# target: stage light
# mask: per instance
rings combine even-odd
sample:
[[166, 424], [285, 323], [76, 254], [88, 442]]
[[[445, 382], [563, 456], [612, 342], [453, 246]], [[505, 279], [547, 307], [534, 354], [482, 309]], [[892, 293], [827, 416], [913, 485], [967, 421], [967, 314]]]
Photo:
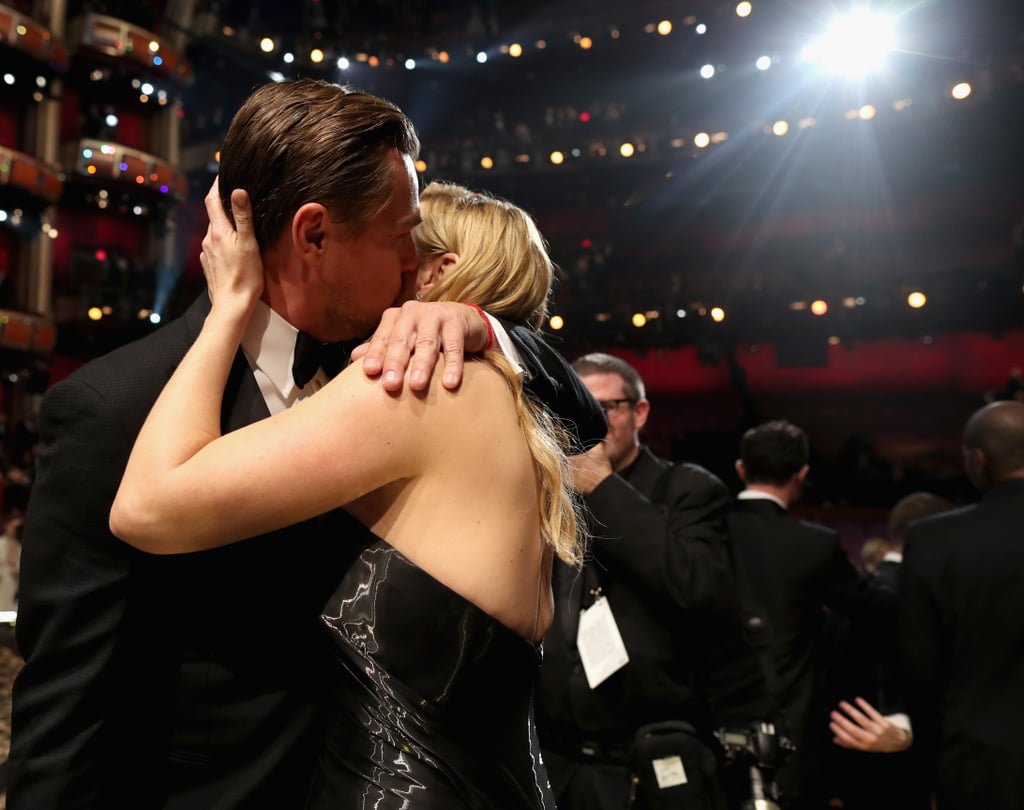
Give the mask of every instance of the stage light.
[[310, 56], [310, 60], [314, 63], [321, 63], [324, 58], [324, 53], [320, 48], [316, 48], [311, 51]]
[[155, 89], [153, 85], [148, 82], [142, 83], [140, 89], [142, 94], [147, 96], [152, 95]]
[[294, 54], [290, 52], [285, 52], [282, 57], [283, 61], [287, 64], [292, 64], [295, 58]]
[[489, 170], [493, 168], [494, 164], [493, 158], [489, 156], [485, 156], [481, 158], [480, 163], [481, 167], [486, 170]]
[[923, 292], [915, 291], [909, 294], [907, 298], [907, 303], [911, 308], [918, 309], [924, 307], [927, 302], [927, 298]]
[[705, 132], [698, 132], [694, 138], [694, 143], [696, 147], [702, 149], [706, 147], [710, 144], [711, 139], [709, 134]]
[[476, 61], [481, 64], [486, 63], [488, 58], [486, 52], [481, 51], [476, 54]]
[[549, 321], [550, 328], [556, 331], [561, 330], [564, 326], [564, 320], [562, 316], [556, 315], [552, 315]]
[[518, 43], [513, 43], [509, 48], [509, 53], [513, 58], [517, 58], [521, 56], [523, 52], [522, 45]]
[[784, 120], [778, 120], [772, 126], [772, 133], [778, 137], [783, 137], [789, 132], [789, 124]]
[[275, 47], [275, 43], [273, 39], [269, 37], [263, 37], [260, 42], [260, 46], [261, 50], [265, 53], [270, 53], [274, 51]]
[[565, 158], [564, 154], [560, 151], [553, 151], [550, 155], [550, 160], [552, 164], [559, 165], [563, 163]]
[[621, 156], [625, 158], [629, 158], [633, 156], [635, 152], [635, 148], [633, 144], [627, 142], [620, 145], [619, 151]]
[[742, 18], [748, 17], [752, 11], [752, 3], [744, 1], [737, 4], [735, 11], [737, 15]]
[[827, 70], [852, 76], [859, 76], [882, 67], [894, 43], [893, 20], [887, 16], [871, 12], [866, 8], [858, 8], [848, 15], [836, 19], [823, 36], [803, 49], [802, 56], [806, 62], [819, 64]]
[[427, 163], [422, 159], [418, 159], [415, 163], [415, 167], [417, 172], [421, 174], [427, 171]]
[[828, 311], [828, 304], [823, 300], [819, 299], [812, 302], [810, 308], [811, 312], [816, 316], [824, 316]]
[[646, 316], [642, 313], [637, 312], [633, 315], [631, 320], [633, 325], [637, 328], [642, 328], [646, 325], [647, 321]]
[[159, 324], [161, 322], [162, 318], [160, 314], [156, 312], [154, 312], [149, 315], [149, 319], [151, 323], [155, 324]]
[[871, 120], [876, 116], [877, 112], [876, 108], [872, 105], [868, 104], [859, 108], [858, 113], [858, 117], [862, 120]]
[[36, 85], [41, 89], [46, 87], [47, 81], [44, 76], [37, 76], [35, 80]]
[[684, 319], [687, 315], [686, 309], [681, 308], [676, 310], [676, 317], [679, 319]]
[[278, 71], [268, 71], [268, 78], [275, 82], [279, 83], [285, 81], [285, 75]]
[[159, 51], [160, 47], [160, 43], [154, 40], [150, 41], [148, 46], [151, 53], [155, 53]]
[[416, 61], [412, 58], [407, 58], [404, 63], [405, 69], [410, 70], [414, 70], [416, 66]]
[[88, 308], [87, 315], [90, 320], [97, 321], [103, 318], [103, 312], [101, 308], [95, 306]]
[[579, 46], [581, 49], [588, 50], [592, 48], [593, 43], [591, 37], [582, 37], [579, 41]]
[[338, 69], [343, 70], [347, 70], [350, 66], [350, 60], [345, 57], [339, 57], [336, 62]]
[[695, 33], [699, 35], [704, 35], [707, 31], [707, 25], [703, 23], [698, 23], [695, 28]]
[[711, 79], [715, 74], [715, 69], [713, 65], [709, 64], [706, 64], [701, 67], [700, 72], [701, 77], [705, 79]]
[[659, 35], [665, 36], [669, 35], [672, 31], [672, 25], [671, 21], [667, 20], [663, 20], [658, 23], [657, 27], [657, 31]]
[[375, 68], [379, 67], [380, 63], [379, 56], [373, 55], [368, 57], [367, 63], [370, 67]]
[[723, 322], [726, 316], [725, 310], [721, 307], [713, 307], [710, 311], [710, 315], [713, 321], [717, 323]]
[[966, 82], [962, 82], [957, 84], [952, 88], [951, 93], [952, 97], [957, 100], [962, 100], [967, 98], [972, 92], [972, 86]]
[[766, 55], [763, 55], [756, 60], [755, 65], [758, 70], [763, 71], [767, 71], [771, 67], [772, 63], [772, 58]]
[[439, 61], [443, 64], [447, 64], [450, 60], [450, 56], [448, 52], [443, 50], [438, 55]]

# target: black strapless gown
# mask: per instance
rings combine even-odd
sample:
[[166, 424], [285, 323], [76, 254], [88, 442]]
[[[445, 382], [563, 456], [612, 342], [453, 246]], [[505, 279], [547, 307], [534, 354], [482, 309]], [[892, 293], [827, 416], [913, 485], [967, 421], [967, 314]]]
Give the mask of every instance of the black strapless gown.
[[380, 539], [360, 554], [327, 604], [322, 617], [334, 645], [337, 670], [332, 676], [332, 691], [325, 743], [307, 805], [314, 810], [455, 810], [466, 808], [497, 810], [555, 810], [541, 761], [532, 710], [532, 692], [541, 656], [538, 648], [429, 575]]

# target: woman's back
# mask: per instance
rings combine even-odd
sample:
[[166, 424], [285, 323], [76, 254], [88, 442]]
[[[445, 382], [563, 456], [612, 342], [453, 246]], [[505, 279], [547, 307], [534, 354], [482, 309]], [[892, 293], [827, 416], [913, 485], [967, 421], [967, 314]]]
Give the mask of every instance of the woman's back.
[[[345, 507], [375, 533], [431, 575], [522, 636], [535, 641], [542, 637], [551, 619], [550, 578], [551, 552], [541, 536], [539, 484], [536, 469], [509, 385], [502, 373], [485, 361], [467, 362], [464, 383], [457, 392], [445, 391], [436, 379], [425, 397], [405, 390], [394, 399], [386, 419], [417, 423], [424, 456], [419, 475], [390, 483]], [[359, 385], [371, 385], [356, 368], [348, 372]]]

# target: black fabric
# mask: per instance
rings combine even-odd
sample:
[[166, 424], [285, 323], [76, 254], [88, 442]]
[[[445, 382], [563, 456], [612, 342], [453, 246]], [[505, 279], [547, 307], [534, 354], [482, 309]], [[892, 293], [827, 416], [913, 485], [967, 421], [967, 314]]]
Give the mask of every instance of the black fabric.
[[362, 339], [332, 343], [322, 343], [301, 330], [297, 333], [293, 357], [292, 374], [295, 384], [300, 388], [304, 388], [321, 367], [329, 378], [336, 376], [347, 364], [352, 351], [362, 343]]
[[[643, 448], [638, 462], [622, 475], [611, 475], [584, 498], [591, 516], [593, 539], [582, 573], [556, 562], [554, 576], [556, 619], [544, 640], [545, 653], [538, 694], [538, 725], [558, 803], [570, 809], [611, 806], [601, 795], [621, 797], [629, 781], [628, 751], [639, 726], [669, 720], [687, 720], [706, 734], [709, 728], [708, 709], [697, 688], [698, 671], [703, 660], [700, 626], [706, 608], [714, 603], [726, 564], [722, 517], [729, 500], [727, 488], [704, 468], [688, 464], [670, 465]], [[599, 586], [608, 600], [631, 661], [593, 690], [588, 687], [575, 643], [580, 609], [593, 601], [592, 591]], [[655, 505], [650, 498], [668, 469], [663, 503]]]
[[1024, 807], [1024, 618], [1024, 545], [1021, 528], [1024, 524], [1024, 479], [1008, 480], [989, 489], [975, 505], [912, 523], [907, 531], [901, 575], [901, 645], [915, 742], [928, 756], [940, 810]]
[[531, 711], [533, 685], [540, 662], [539, 649], [424, 571], [381, 539], [369, 546], [346, 574], [324, 609], [322, 620], [335, 651], [326, 742], [308, 804], [310, 810], [507, 810], [555, 810], [540, 757]]

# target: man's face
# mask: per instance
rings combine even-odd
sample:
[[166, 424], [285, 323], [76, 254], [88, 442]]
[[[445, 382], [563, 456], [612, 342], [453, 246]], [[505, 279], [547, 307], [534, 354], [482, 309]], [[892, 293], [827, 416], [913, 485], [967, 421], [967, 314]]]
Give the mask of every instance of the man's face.
[[605, 439], [606, 451], [614, 471], [619, 472], [634, 460], [639, 450], [638, 432], [645, 424], [649, 406], [645, 399], [638, 402], [626, 401], [622, 379], [617, 373], [601, 373], [581, 376], [582, 382], [594, 397], [603, 405], [608, 423], [608, 432]]
[[318, 297], [324, 310], [324, 330], [315, 336], [322, 340], [342, 340], [370, 335], [377, 325], [384, 310], [407, 300], [409, 283], [418, 267], [418, 259], [411, 232], [419, 220], [418, 185], [412, 159], [394, 150], [391, 157], [393, 166], [391, 203], [360, 234], [352, 235], [341, 226], [332, 227], [325, 248], [324, 272], [318, 288], [310, 291]]

